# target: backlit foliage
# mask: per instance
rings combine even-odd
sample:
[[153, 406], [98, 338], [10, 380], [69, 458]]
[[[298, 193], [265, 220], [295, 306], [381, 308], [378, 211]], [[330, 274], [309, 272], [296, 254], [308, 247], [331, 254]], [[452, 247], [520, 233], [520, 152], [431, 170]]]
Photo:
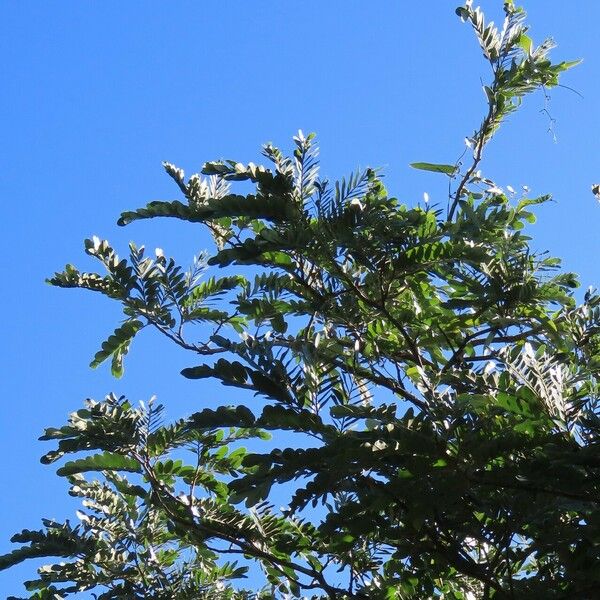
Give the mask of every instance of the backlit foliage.
[[[21, 547], [0, 558], [1, 569], [32, 557], [52, 557], [27, 586], [31, 598], [65, 598], [90, 589], [101, 599], [133, 598], [178, 599], [324, 598], [357, 599], [592, 598], [600, 587], [599, 438], [600, 298], [592, 289], [578, 305], [573, 293], [578, 278], [559, 269], [559, 260], [533, 251], [523, 228], [535, 220], [533, 206], [549, 199], [506, 192], [478, 170], [485, 147], [503, 121], [528, 93], [557, 86], [559, 74], [573, 63], [551, 63], [549, 41], [535, 47], [528, 36], [523, 10], [506, 1], [504, 26], [499, 30], [468, 3], [456, 12], [473, 27], [492, 74], [484, 88], [487, 108], [482, 122], [467, 140], [471, 155], [456, 164], [413, 163], [413, 167], [449, 178], [447, 207], [408, 205], [389, 195], [377, 170], [367, 169], [332, 184], [320, 177], [315, 136], [298, 134], [290, 157], [272, 145], [264, 146], [265, 166], [228, 160], [206, 163], [201, 174], [188, 177], [175, 165], [164, 163], [182, 195], [181, 201], [155, 202], [122, 215], [118, 223], [169, 216], [209, 228], [216, 247], [184, 270], [159, 249], [152, 255], [131, 243], [127, 259], [120, 259], [107, 240], [86, 240], [85, 251], [102, 263], [102, 273], [85, 273], [70, 265], [50, 280], [53, 285], [93, 290], [123, 305], [124, 319], [92, 359], [93, 368], [109, 360], [117, 377], [133, 339], [150, 326], [189, 352], [190, 366], [181, 373], [191, 380], [214, 379], [258, 398], [252, 404], [199, 410], [173, 423], [164, 423], [157, 403], [137, 406], [113, 395], [73, 413], [64, 427], [47, 429], [42, 439], [56, 443], [42, 460], [61, 463], [58, 472], [83, 502], [75, 524], [44, 521], [41, 531], [25, 530], [12, 539]], [[276, 509], [271, 498], [276, 487], [289, 493], [288, 506]], [[239, 196], [231, 191], [239, 181], [251, 182], [254, 193]], [[243, 275], [219, 276], [219, 267], [245, 266]], [[261, 442], [273, 436], [275, 444], [261, 449]], [[253, 439], [251, 453], [240, 444]]]

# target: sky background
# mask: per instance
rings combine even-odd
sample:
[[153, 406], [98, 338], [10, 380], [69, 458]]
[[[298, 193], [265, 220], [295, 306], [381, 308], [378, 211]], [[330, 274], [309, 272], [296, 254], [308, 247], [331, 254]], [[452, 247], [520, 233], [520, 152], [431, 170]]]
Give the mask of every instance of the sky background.
[[[474, 34], [454, 15], [455, 1], [247, 2], [72, 1], [56, 3], [0, 0], [0, 40], [2, 140], [0, 147], [0, 192], [3, 214], [0, 224], [0, 277], [3, 326], [0, 414], [0, 554], [12, 548], [7, 539], [22, 528], [39, 528], [41, 517], [67, 518], [75, 511], [64, 482], [38, 460], [51, 447], [36, 440], [46, 426], [61, 426], [86, 397], [101, 398], [111, 390], [139, 401], [156, 394], [173, 418], [228, 400], [229, 389], [183, 379], [178, 372], [195, 361], [146, 331], [134, 342], [122, 380], [114, 381], [107, 366], [91, 371], [88, 362], [121, 318], [118, 304], [90, 293], [50, 288], [43, 280], [69, 261], [89, 270], [93, 264], [82, 252], [82, 239], [96, 235], [110, 240], [124, 255], [129, 239], [152, 248], [159, 246], [185, 264], [211, 242], [202, 227], [167, 220], [136, 223], [122, 230], [115, 225], [119, 213], [155, 199], [177, 199], [179, 192], [160, 166], [165, 159], [193, 174], [204, 161], [222, 158], [260, 162], [260, 145], [270, 140], [287, 150], [297, 129], [319, 133], [323, 173], [333, 180], [360, 166], [383, 167], [389, 191], [408, 204], [416, 204], [427, 190], [432, 202], [446, 203], [444, 177], [412, 170], [407, 165], [413, 161], [454, 162], [486, 111], [481, 85], [489, 76]], [[600, 179], [598, 159], [600, 62], [597, 24], [600, 20], [600, 3], [593, 0], [571, 2], [529, 0], [526, 4], [535, 42], [551, 34], [559, 44], [553, 55], [562, 60], [584, 58], [583, 64], [562, 77], [567, 88], [553, 90], [548, 107], [541, 95], [529, 98], [495, 138], [481, 168], [501, 186], [529, 186], [534, 194], [553, 193], [556, 202], [538, 210], [538, 223], [530, 228], [535, 248], [563, 257], [566, 268], [580, 273], [583, 287], [600, 283], [598, 264], [600, 209], [589, 188]], [[24, 593], [20, 582], [34, 573], [33, 563], [0, 574], [0, 597]], [[499, 20], [501, 0], [483, 2], [484, 11]], [[545, 107], [556, 121], [550, 133]]]

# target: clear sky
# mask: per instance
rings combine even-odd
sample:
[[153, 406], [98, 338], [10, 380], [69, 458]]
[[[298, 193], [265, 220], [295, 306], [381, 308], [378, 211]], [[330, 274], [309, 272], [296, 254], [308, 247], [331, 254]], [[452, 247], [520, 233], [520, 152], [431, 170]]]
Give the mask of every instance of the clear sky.
[[[88, 268], [92, 265], [82, 253], [82, 240], [94, 234], [109, 239], [124, 253], [128, 240], [161, 247], [184, 263], [211, 243], [201, 227], [166, 221], [142, 222], [120, 230], [115, 223], [120, 211], [140, 206], [152, 199], [177, 199], [177, 189], [161, 169], [161, 160], [173, 161], [191, 174], [205, 161], [221, 158], [260, 162], [260, 145], [270, 140], [289, 150], [289, 139], [300, 128], [319, 133], [324, 174], [334, 179], [359, 166], [384, 166], [389, 192], [410, 204], [417, 203], [427, 190], [433, 202], [445, 202], [443, 177], [409, 169], [409, 161], [453, 162], [462, 151], [464, 137], [473, 133], [486, 107], [480, 84], [489, 76], [473, 33], [454, 14], [455, 0], [403, 1], [207, 2], [133, 0], [129, 2], [0, 0], [0, 20], [2, 141], [0, 145], [0, 195], [2, 202], [0, 276], [3, 328], [0, 416], [0, 553], [9, 550], [8, 537], [22, 528], [38, 528], [40, 516], [66, 518], [75, 509], [53, 468], [40, 465], [39, 456], [50, 448], [36, 441], [45, 426], [60, 426], [86, 397], [101, 398], [111, 390], [139, 401], [157, 393], [172, 417], [227, 401], [228, 390], [185, 380], [177, 374], [182, 367], [194, 364], [193, 358], [174, 351], [167, 342], [145, 333], [133, 345], [122, 381], [112, 380], [108, 368], [88, 369], [90, 359], [121, 317], [117, 304], [89, 293], [52, 289], [43, 280], [69, 261]], [[501, 185], [528, 185], [535, 194], [553, 193], [557, 202], [541, 208], [538, 223], [531, 228], [536, 247], [563, 257], [567, 268], [581, 273], [583, 285], [600, 284], [598, 264], [600, 209], [589, 190], [600, 178], [598, 155], [600, 70], [598, 35], [600, 4], [596, 1], [528, 0], [527, 4], [534, 42], [552, 34], [559, 46], [553, 56], [566, 60], [584, 58], [583, 64], [564, 76], [563, 83], [578, 92], [556, 89], [547, 108], [542, 95], [527, 99], [523, 110], [506, 124], [490, 148], [483, 170]], [[23, 593], [20, 582], [34, 571], [32, 564], [0, 575], [0, 597]], [[487, 0], [482, 8], [499, 18], [502, 0]], [[545, 106], [556, 121], [552, 138]]]

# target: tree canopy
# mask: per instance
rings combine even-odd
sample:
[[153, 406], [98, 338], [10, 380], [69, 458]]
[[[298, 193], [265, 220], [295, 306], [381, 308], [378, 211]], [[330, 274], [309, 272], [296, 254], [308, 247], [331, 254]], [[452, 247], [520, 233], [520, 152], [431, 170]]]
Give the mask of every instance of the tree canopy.
[[[600, 296], [591, 288], [580, 304], [576, 298], [577, 276], [560, 270], [560, 260], [534, 251], [524, 228], [535, 220], [534, 207], [550, 199], [502, 189], [479, 170], [486, 145], [526, 94], [558, 86], [560, 74], [574, 64], [549, 60], [550, 41], [535, 47], [527, 34], [524, 11], [508, 1], [501, 31], [468, 2], [456, 13], [472, 26], [490, 69], [485, 114], [459, 161], [446, 164], [415, 162], [411, 166], [448, 178], [448, 206], [402, 202], [388, 193], [377, 168], [356, 172], [334, 183], [320, 178], [315, 136], [297, 133], [290, 156], [269, 143], [262, 148], [268, 166], [227, 160], [210, 162], [190, 178], [170, 162], [163, 165], [181, 193], [181, 200], [156, 202], [122, 214], [118, 224], [166, 216], [208, 227], [216, 245], [186, 270], [158, 248], [153, 256], [132, 243], [123, 260], [106, 240], [85, 240], [85, 251], [101, 263], [103, 273], [83, 272], [70, 264], [48, 281], [55, 286], [95, 291], [121, 304], [125, 318], [92, 359], [92, 368], [110, 361], [113, 375], [120, 378], [131, 341], [149, 327], [190, 353], [190, 365], [181, 374], [191, 380], [213, 379], [240, 390], [240, 404], [206, 408], [168, 423], [154, 400], [136, 405], [112, 394], [71, 414], [65, 426], [47, 429], [41, 439], [56, 444], [41, 460], [61, 464], [57, 472], [83, 502], [75, 523], [44, 520], [42, 530], [24, 530], [12, 539], [21, 546], [0, 558], [1, 569], [31, 558], [53, 557], [26, 586], [32, 599], [66, 598], [87, 591], [99, 599], [185, 599], [320, 598], [359, 599], [592, 598], [600, 587], [599, 438]], [[250, 182], [253, 193], [232, 193], [236, 182]], [[272, 501], [285, 494], [288, 505], [279, 509]]]

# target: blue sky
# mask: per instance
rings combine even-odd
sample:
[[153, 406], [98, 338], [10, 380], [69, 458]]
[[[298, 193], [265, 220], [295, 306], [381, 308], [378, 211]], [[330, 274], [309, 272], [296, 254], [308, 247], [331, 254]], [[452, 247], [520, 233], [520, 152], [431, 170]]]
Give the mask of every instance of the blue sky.
[[[0, 223], [1, 281], [4, 325], [0, 413], [0, 467], [5, 490], [0, 496], [0, 553], [9, 550], [9, 535], [25, 527], [37, 528], [41, 516], [64, 518], [74, 510], [53, 468], [40, 465], [39, 456], [49, 448], [36, 441], [44, 427], [61, 425], [86, 397], [100, 398], [112, 390], [138, 401], [156, 394], [174, 416], [227, 401], [227, 390], [184, 380], [177, 373], [195, 361], [149, 333], [134, 344], [123, 380], [113, 381], [107, 368], [90, 371], [87, 363], [121, 317], [117, 305], [91, 294], [49, 288], [43, 279], [70, 262], [89, 268], [81, 241], [94, 234], [110, 239], [123, 253], [130, 238], [151, 248], [159, 245], [184, 263], [211, 243], [201, 227], [165, 221], [143, 222], [121, 230], [114, 225], [119, 213], [155, 199], [177, 199], [177, 189], [161, 169], [161, 160], [173, 161], [191, 174], [205, 161], [222, 158], [259, 162], [260, 145], [268, 140], [289, 149], [289, 139], [299, 129], [318, 132], [324, 173], [333, 179], [361, 166], [383, 167], [390, 192], [410, 204], [420, 201], [425, 190], [434, 202], [444, 202], [445, 182], [438, 176], [411, 170], [407, 164], [414, 161], [453, 162], [464, 149], [463, 138], [474, 131], [486, 107], [480, 84], [489, 74], [471, 30], [454, 15], [455, 1], [405, 2], [231, 2], [223, 3], [130, 1], [44, 3], [1, 1], [0, 39], [3, 89], [0, 99], [3, 126], [0, 187], [4, 216]], [[553, 56], [566, 60], [583, 57], [584, 63], [564, 76], [563, 83], [581, 94], [562, 89], [554, 90], [548, 108], [556, 121], [554, 142], [543, 96], [529, 97], [520, 113], [510, 119], [491, 146], [482, 170], [503, 186], [528, 185], [535, 194], [553, 193], [557, 202], [540, 209], [538, 223], [531, 228], [536, 247], [563, 257], [567, 268], [581, 273], [583, 285], [599, 284], [598, 263], [600, 210], [589, 189], [600, 177], [598, 160], [600, 63], [597, 32], [600, 4], [589, 0], [574, 4], [530, 0], [526, 4], [535, 42], [551, 34], [559, 45]], [[22, 593], [20, 582], [32, 573], [33, 564], [0, 575], [0, 596]], [[483, 2], [483, 9], [499, 18], [501, 0]]]

